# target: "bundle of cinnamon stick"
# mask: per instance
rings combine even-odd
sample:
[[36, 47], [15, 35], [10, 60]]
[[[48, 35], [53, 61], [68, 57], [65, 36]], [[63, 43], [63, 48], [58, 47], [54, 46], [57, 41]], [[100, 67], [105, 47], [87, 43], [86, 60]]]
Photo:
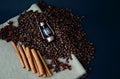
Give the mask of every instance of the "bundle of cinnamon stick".
[[17, 46], [12, 40], [11, 44], [13, 48], [14, 49], [20, 63], [22, 67], [27, 69], [29, 72], [31, 69], [32, 72], [37, 74], [38, 77], [42, 76], [43, 77], [50, 77], [52, 75], [49, 69], [48, 68], [46, 63], [39, 51], [34, 49], [30, 49], [29, 47], [25, 47], [22, 43], [22, 46], [21, 44], [17, 44]]

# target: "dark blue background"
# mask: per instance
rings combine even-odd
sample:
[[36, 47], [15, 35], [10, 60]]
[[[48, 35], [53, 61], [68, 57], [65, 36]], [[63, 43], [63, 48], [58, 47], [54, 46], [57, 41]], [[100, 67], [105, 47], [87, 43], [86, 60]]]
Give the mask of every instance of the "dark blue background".
[[[84, 31], [87, 32], [87, 39], [93, 41], [96, 48], [95, 55], [95, 59], [93, 63], [91, 64], [94, 68], [92, 72], [90, 72], [89, 76], [86, 78], [89, 79], [120, 79], [120, 77], [119, 73], [120, 73], [119, 69], [120, 65], [117, 63], [119, 63], [120, 53], [119, 44], [120, 36], [119, 38], [120, 30], [119, 24], [120, 26], [120, 14], [119, 10], [120, 10], [119, 6], [119, 2], [114, 0], [113, 1], [111, 0], [44, 0], [48, 3], [59, 7], [64, 7], [71, 8], [74, 14], [81, 15], [83, 15], [87, 17], [87, 19], [82, 22], [83, 28], [84, 26]], [[19, 14], [20, 13], [24, 10], [26, 9], [32, 4], [39, 1], [40, 0], [0, 0], [0, 23], [2, 23], [6, 21], [8, 19]]]

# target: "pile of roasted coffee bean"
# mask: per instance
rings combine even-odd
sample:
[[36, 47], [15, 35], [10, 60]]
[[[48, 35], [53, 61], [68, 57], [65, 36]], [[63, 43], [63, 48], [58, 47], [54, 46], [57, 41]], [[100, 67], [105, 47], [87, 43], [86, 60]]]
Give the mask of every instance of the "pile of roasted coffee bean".
[[[56, 72], [66, 69], [70, 69], [73, 68], [69, 65], [69, 61], [72, 60], [71, 54], [74, 54], [80, 61], [84, 67], [89, 64], [94, 57], [93, 55], [94, 51], [93, 43], [90, 42], [86, 40], [86, 33], [84, 32], [83, 31], [82, 27], [79, 21], [83, 17], [80, 17], [73, 15], [69, 9], [63, 8], [57, 8], [53, 6], [47, 5], [46, 3], [42, 2], [38, 3], [38, 5], [42, 10], [44, 12], [40, 13], [37, 10], [36, 12], [30, 11], [25, 11], [24, 13], [20, 14], [20, 16], [18, 19], [18, 24], [19, 24], [17, 28], [13, 26], [15, 29], [10, 30], [3, 28], [0, 31], [0, 36], [3, 40], [4, 39], [3, 36], [6, 35], [7, 39], [10, 38], [9, 40], [6, 41], [13, 41], [17, 43], [21, 43], [28, 47], [33, 48], [40, 51], [42, 55], [43, 56], [47, 59], [50, 59], [51, 61], [52, 62], [48, 65], [50, 69], [52, 69]], [[42, 37], [38, 26], [38, 24], [43, 21], [47, 21], [55, 33], [55, 39], [53, 42], [49, 43], [44, 39]], [[59, 58], [62, 58], [66, 60], [66, 63], [61, 62], [60, 63]], [[7, 33], [2, 31], [5, 30], [9, 31], [11, 32], [9, 33], [13, 35], [5, 34], [5, 33]], [[12, 25], [11, 21], [8, 26], [12, 26]], [[7, 35], [8, 35], [10, 36], [8, 37]], [[9, 37], [13, 37], [11, 38]]]

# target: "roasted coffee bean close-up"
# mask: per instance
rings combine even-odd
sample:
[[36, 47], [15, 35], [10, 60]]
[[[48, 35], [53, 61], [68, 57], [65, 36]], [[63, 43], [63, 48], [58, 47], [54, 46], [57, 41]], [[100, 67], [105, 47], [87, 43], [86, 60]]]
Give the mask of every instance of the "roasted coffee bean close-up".
[[[72, 68], [73, 67], [69, 65], [69, 61], [72, 60], [71, 54], [73, 54], [77, 57], [84, 67], [86, 67], [91, 61], [94, 57], [94, 48], [93, 43], [89, 42], [86, 38], [86, 34], [83, 30], [80, 20], [83, 19], [83, 16], [77, 17], [79, 16], [74, 15], [69, 9], [65, 8], [60, 8], [49, 5], [46, 4], [46, 3], [40, 2], [42, 3], [38, 3], [38, 5], [41, 9], [44, 12], [40, 13], [37, 11], [33, 12], [32, 10], [30, 11], [26, 11], [21, 14], [20, 15], [18, 19], [18, 27], [13, 26], [11, 22], [5, 27], [0, 30], [0, 38], [5, 40], [8, 41], [13, 41], [16, 43], [21, 43], [25, 45], [27, 47], [33, 48], [40, 51], [42, 55], [45, 59], [50, 59], [51, 61], [48, 65], [49, 68], [56, 72], [58, 72], [62, 70], [69, 69], [71, 70]], [[48, 22], [55, 34], [54, 35], [55, 37], [54, 41], [50, 42], [50, 43], [46, 40], [42, 38], [41, 31], [40, 33], [39, 26], [40, 22], [44, 22], [44, 21]], [[61, 62], [60, 63], [59, 58], [62, 58], [66, 60], [66, 63]], [[6, 27], [9, 26], [14, 27], [10, 29]], [[10, 32], [6, 35], [6, 31]]]

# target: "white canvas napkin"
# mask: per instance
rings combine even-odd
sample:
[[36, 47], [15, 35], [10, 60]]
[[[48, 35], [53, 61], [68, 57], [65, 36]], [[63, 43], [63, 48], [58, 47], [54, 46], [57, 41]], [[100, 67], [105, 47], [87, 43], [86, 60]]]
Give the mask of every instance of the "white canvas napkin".
[[[12, 47], [11, 48], [11, 44], [6, 42], [2, 40], [0, 40], [0, 79], [44, 79], [44, 78], [41, 77], [37, 77], [37, 75], [32, 73], [31, 71], [27, 71], [27, 70], [22, 68], [14, 51]], [[70, 65], [72, 65], [72, 70], [67, 70], [56, 73], [54, 71], [53, 76], [46, 78], [45, 79], [76, 79], [80, 77], [87, 72], [85, 70], [83, 67], [76, 57], [73, 54], [72, 56], [73, 60], [71, 62], [70, 60]], [[10, 19], [6, 22], [0, 25], [0, 28], [7, 24], [8, 21], [13, 21], [15, 26], [19, 25], [18, 24], [17, 20], [19, 16], [19, 15], [15, 17], [11, 19]], [[34, 4], [26, 11], [32, 10], [34, 11], [39, 10], [37, 11], [42, 12], [39, 7], [35, 4]], [[65, 60], [60, 59], [63, 61]]]

